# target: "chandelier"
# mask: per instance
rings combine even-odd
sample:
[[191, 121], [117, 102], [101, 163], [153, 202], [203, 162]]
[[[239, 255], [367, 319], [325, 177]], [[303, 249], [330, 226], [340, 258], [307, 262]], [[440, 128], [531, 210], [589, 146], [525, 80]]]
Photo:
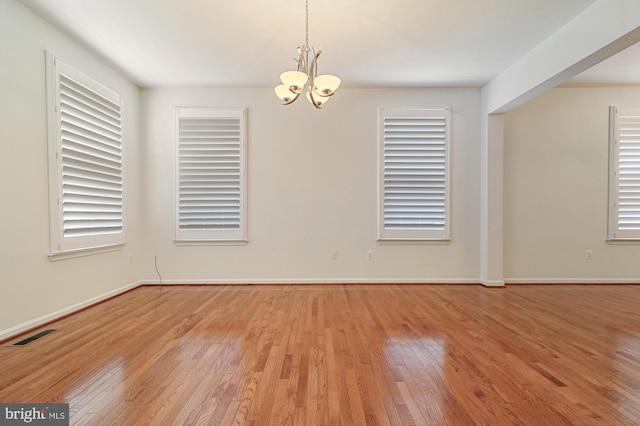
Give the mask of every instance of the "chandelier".
[[285, 106], [292, 103], [303, 93], [306, 92], [306, 97], [312, 105], [319, 109], [326, 103], [339, 87], [341, 80], [336, 76], [327, 74], [323, 75], [317, 75], [317, 61], [321, 51], [316, 51], [313, 47], [309, 45], [309, 37], [308, 0], [306, 0], [305, 17], [306, 15], [306, 37], [304, 45], [297, 48], [298, 55], [297, 64], [297, 70], [287, 71], [283, 72], [280, 77], [282, 83], [274, 88], [275, 92]]

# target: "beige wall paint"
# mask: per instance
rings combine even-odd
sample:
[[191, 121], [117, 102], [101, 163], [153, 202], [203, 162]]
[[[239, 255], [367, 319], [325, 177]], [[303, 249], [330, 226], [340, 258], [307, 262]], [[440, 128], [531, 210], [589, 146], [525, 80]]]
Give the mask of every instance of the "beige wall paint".
[[[616, 88], [562, 88], [554, 89], [504, 115], [504, 256], [506, 282], [611, 282], [640, 281], [640, 245], [607, 244], [608, 168], [608, 106], [640, 106], [640, 87], [620, 87]], [[585, 250], [593, 250], [593, 260], [585, 260]]]
[[[141, 280], [141, 265], [137, 262], [141, 257], [141, 216], [139, 160], [139, 89], [106, 63], [15, 1], [0, 1], [0, 45], [2, 93], [0, 97], [0, 142], [3, 153], [0, 157], [0, 192], [2, 199], [0, 218], [0, 337], [17, 332], [52, 316], [83, 305]], [[123, 96], [124, 120], [125, 215], [128, 243], [124, 249], [113, 252], [54, 262], [49, 261], [48, 174], [45, 75], [45, 49], [49, 50], [69, 64]], [[133, 255], [134, 263], [129, 266], [128, 253]]]
[[[479, 259], [479, 89], [421, 89], [341, 90], [323, 110], [317, 111], [304, 98], [289, 106], [281, 106], [271, 90], [194, 87], [143, 90], [146, 198], [145, 279], [158, 279], [153, 263], [155, 255], [164, 282], [369, 282], [392, 281], [425, 282], [477, 282]], [[249, 244], [245, 246], [176, 246], [173, 242], [174, 176], [173, 108], [177, 106], [235, 107], [248, 109], [248, 220]], [[445, 244], [396, 245], [377, 243], [377, 112], [379, 107], [414, 108], [452, 108], [451, 192], [452, 196], [452, 242]], [[331, 260], [331, 250], [339, 250], [339, 260]], [[374, 250], [374, 260], [366, 260], [366, 250]]]

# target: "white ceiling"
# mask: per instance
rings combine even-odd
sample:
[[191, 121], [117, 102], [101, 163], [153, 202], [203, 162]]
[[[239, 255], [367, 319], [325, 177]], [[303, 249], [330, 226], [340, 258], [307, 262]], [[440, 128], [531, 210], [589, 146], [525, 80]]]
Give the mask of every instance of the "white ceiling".
[[[309, 0], [310, 44], [323, 51], [319, 61], [320, 71], [339, 75], [345, 87], [476, 86], [482, 86], [596, 0]], [[260, 87], [272, 87], [277, 84], [279, 73], [294, 66], [295, 49], [305, 41], [305, 0], [100, 0], [19, 0], [24, 4], [51, 22], [97, 50], [116, 64], [142, 87], [191, 84]], [[635, 78], [630, 84], [640, 84], [639, 48], [632, 54], [622, 53], [625, 73]], [[611, 77], [611, 69], [603, 65], [589, 77], [589, 72], [571, 81], [581, 85]]]

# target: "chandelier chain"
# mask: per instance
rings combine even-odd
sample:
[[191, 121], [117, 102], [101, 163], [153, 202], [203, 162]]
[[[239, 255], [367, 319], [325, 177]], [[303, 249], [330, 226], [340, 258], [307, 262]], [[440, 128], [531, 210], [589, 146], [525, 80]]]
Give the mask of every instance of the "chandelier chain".
[[306, 0], [305, 15], [306, 18], [305, 23], [305, 34], [306, 32], [305, 46], [306, 50], [309, 50], [309, 27], [308, 8], [308, 0]]

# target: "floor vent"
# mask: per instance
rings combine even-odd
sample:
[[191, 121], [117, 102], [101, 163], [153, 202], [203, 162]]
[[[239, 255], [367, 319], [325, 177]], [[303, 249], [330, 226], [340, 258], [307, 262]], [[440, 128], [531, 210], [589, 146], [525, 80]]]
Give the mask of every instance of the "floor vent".
[[56, 329], [47, 329], [27, 338], [20, 341], [12, 344], [11, 346], [24, 346], [43, 337], [56, 331], [58, 330]]

